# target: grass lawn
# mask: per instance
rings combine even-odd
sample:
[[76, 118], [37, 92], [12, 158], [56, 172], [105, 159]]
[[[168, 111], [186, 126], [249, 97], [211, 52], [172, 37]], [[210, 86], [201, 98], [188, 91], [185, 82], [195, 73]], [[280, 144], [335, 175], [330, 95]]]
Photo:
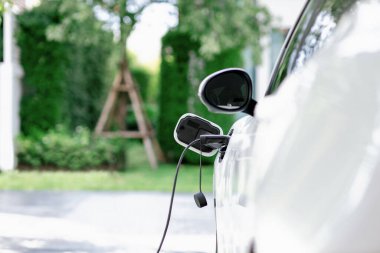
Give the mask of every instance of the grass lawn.
[[[150, 169], [142, 145], [135, 145], [128, 150], [128, 168], [123, 172], [91, 171], [80, 172], [64, 171], [20, 171], [0, 173], [0, 190], [84, 190], [107, 191], [163, 191], [167, 192], [171, 191], [174, 177], [176, 164], [166, 164], [162, 165], [156, 170]], [[177, 192], [198, 192], [199, 166], [182, 165], [180, 170], [177, 185]], [[213, 170], [212, 166], [203, 166], [203, 179], [202, 190], [206, 192], [212, 192]]]
[[[77, 190], [132, 191], [171, 191], [175, 172], [175, 165], [161, 165], [158, 169], [154, 171], [148, 168], [142, 168], [130, 169], [125, 172], [110, 172], [100, 171], [78, 172], [42, 172], [34, 171], [10, 172], [0, 174], [0, 190]], [[198, 192], [198, 167], [194, 166], [183, 166], [180, 171], [177, 184], [177, 192]], [[211, 166], [204, 167], [203, 174], [203, 183], [202, 190], [208, 192], [212, 192], [212, 178], [213, 170]]]
[[[161, 165], [158, 169], [154, 171], [148, 168], [131, 169], [124, 172], [110, 172], [100, 171], [78, 172], [67, 172], [63, 171], [57, 172], [42, 172], [34, 171], [10, 172], [0, 174], [0, 190], [80, 190], [133, 191], [171, 191], [175, 172], [175, 165]], [[183, 166], [180, 171], [177, 186], [177, 191], [182, 192], [196, 192], [198, 188], [198, 167], [194, 166]], [[203, 171], [203, 190], [206, 192], [212, 192], [212, 175], [213, 171], [211, 167], [205, 167]]]

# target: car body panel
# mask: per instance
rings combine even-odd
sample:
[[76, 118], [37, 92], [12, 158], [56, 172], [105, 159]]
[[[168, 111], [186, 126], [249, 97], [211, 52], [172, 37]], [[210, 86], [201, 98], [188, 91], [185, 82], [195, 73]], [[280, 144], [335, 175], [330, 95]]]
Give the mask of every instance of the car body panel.
[[380, 1], [358, 1], [353, 12], [343, 17], [329, 43], [323, 48], [303, 67], [287, 78], [279, 89], [259, 102], [255, 112], [256, 118], [246, 117], [236, 122], [233, 127], [234, 131], [222, 162], [215, 160], [215, 188], [218, 241], [218, 252], [240, 253], [247, 252], [254, 239], [257, 253], [280, 252], [380, 252], [380, 242], [377, 238], [380, 233], [380, 221], [377, 217], [380, 207], [377, 201], [380, 197], [380, 134], [380, 88], [378, 71], [380, 64]]
[[215, 162], [215, 178], [214, 182], [216, 201], [216, 216], [218, 235], [218, 253], [225, 253], [245, 252], [249, 245], [251, 238], [249, 235], [252, 224], [247, 223], [254, 220], [251, 219], [252, 214], [247, 208], [247, 195], [249, 187], [247, 179], [251, 170], [250, 165], [252, 163], [251, 146], [255, 139], [256, 119], [250, 116], [246, 116], [237, 121], [232, 127], [232, 135], [223, 160], [220, 162], [218, 156]]
[[256, 113], [258, 120], [257, 139], [252, 151], [253, 161], [252, 166], [259, 171], [256, 177], [249, 180], [257, 182], [250, 192], [257, 212], [255, 233], [257, 242], [257, 252], [380, 252], [380, 242], [378, 238], [380, 231], [380, 205], [378, 201], [380, 196], [380, 91], [378, 70], [380, 65], [380, 1], [368, 1], [357, 4], [357, 11], [346, 18], [340, 25], [330, 44], [322, 50], [301, 70], [288, 78], [275, 95], [268, 97], [258, 106]]

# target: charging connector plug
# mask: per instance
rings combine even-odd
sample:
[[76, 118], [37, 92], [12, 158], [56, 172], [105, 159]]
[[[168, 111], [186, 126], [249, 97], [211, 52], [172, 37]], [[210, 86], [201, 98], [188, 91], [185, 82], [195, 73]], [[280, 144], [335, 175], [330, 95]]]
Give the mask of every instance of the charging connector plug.
[[201, 135], [200, 138], [200, 142], [202, 146], [208, 147], [214, 149], [219, 149], [224, 146], [227, 146], [229, 142], [230, 136], [226, 135]]

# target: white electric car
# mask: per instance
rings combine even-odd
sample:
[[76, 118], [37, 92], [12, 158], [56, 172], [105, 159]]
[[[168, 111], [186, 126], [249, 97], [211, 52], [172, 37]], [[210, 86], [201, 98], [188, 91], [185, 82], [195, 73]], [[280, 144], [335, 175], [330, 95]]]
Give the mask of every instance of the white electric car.
[[253, 252], [258, 253], [315, 253], [380, 252], [380, 0], [309, 0], [288, 37], [273, 73], [266, 97], [257, 103], [251, 99], [252, 85], [245, 72], [239, 69], [222, 70], [205, 79], [199, 90], [201, 99], [211, 111], [222, 113], [234, 113], [242, 111], [250, 115], [243, 117], [232, 126], [230, 133], [231, 137], [227, 148], [221, 151], [215, 161], [214, 189], [217, 231], [217, 253]]

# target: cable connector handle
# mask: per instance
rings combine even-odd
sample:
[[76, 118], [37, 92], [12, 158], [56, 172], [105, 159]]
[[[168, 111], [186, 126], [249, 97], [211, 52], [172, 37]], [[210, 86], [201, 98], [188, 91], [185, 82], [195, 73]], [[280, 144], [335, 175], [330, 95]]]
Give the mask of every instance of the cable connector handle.
[[230, 136], [226, 135], [200, 135], [200, 142], [202, 146], [205, 146], [214, 149], [218, 149], [224, 146], [227, 146], [229, 142]]

